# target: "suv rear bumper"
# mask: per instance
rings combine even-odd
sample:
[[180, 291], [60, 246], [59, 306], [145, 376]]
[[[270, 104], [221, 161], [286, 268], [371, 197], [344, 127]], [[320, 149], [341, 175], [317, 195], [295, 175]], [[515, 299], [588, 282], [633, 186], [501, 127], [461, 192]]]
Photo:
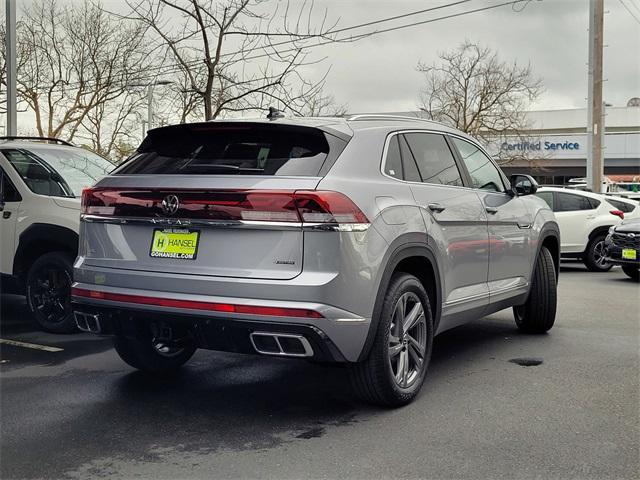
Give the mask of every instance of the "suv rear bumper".
[[[153, 291], [125, 289], [78, 283], [74, 283], [73, 288], [91, 292], [91, 296], [72, 295], [73, 311], [98, 317], [100, 334], [134, 336], [141, 322], [160, 320], [170, 324], [176, 322], [193, 332], [199, 348], [246, 353], [257, 353], [249, 335], [255, 332], [272, 332], [304, 337], [312, 347], [314, 359], [332, 361], [356, 361], [362, 350], [369, 330], [370, 320], [326, 304], [304, 302], [193, 295]], [[256, 307], [270, 314], [238, 313]], [[317, 312], [317, 317], [302, 316], [302, 312]], [[283, 310], [284, 316], [271, 314]], [[206, 305], [212, 305], [216, 310], [208, 310]], [[228, 311], [220, 311], [218, 306], [224, 306]], [[285, 315], [290, 311], [294, 316]]]

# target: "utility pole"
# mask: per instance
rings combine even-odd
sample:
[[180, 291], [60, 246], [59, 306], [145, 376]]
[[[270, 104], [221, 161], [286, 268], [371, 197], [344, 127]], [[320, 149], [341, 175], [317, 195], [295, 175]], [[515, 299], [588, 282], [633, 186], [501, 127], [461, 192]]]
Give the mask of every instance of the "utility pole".
[[588, 104], [588, 123], [587, 127], [588, 141], [587, 166], [587, 185], [595, 192], [600, 193], [602, 189], [603, 171], [604, 110], [602, 89], [603, 81], [603, 38], [604, 0], [589, 0], [589, 15], [590, 19], [589, 36], [589, 81]]
[[6, 46], [7, 84], [7, 117], [6, 136], [17, 136], [17, 98], [16, 77], [17, 73], [16, 50], [16, 0], [6, 0]]

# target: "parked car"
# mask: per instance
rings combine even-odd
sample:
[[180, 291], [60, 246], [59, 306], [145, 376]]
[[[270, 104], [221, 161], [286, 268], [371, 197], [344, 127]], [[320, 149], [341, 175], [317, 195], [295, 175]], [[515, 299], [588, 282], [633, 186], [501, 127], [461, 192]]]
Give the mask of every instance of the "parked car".
[[420, 390], [431, 356], [433, 337], [447, 329], [512, 306], [518, 327], [527, 332], [546, 333], [555, 321], [560, 230], [548, 205], [534, 195], [537, 183], [525, 174], [508, 179], [472, 137], [434, 122], [385, 116], [358, 116], [347, 119], [307, 119], [301, 118], [246, 121], [218, 121], [171, 126], [151, 130], [131, 159], [84, 193], [79, 253], [71, 295], [80, 329], [115, 336], [115, 349], [124, 361], [135, 368], [156, 373], [176, 370], [200, 348], [348, 363], [356, 391], [367, 401], [387, 405], [408, 404]]
[[72, 277], [72, 264], [77, 254], [81, 191], [112, 170], [113, 166], [110, 162], [88, 151], [57, 139], [26, 137], [0, 137], [0, 176], [1, 246], [0, 265], [2, 276], [2, 292], [26, 293], [28, 306], [34, 318], [42, 328], [48, 331], [62, 333], [76, 330], [69, 297]]
[[615, 227], [611, 227], [605, 241], [605, 249], [606, 261], [612, 265], [620, 265], [625, 274], [636, 281], [640, 280], [640, 218], [635, 218], [625, 221]]
[[604, 251], [604, 242], [610, 227], [618, 224], [625, 218], [634, 218], [640, 216], [639, 204], [633, 200], [559, 187], [541, 187], [535, 194], [546, 202], [554, 212], [561, 231], [561, 253], [562, 257], [581, 259], [590, 271], [601, 272], [610, 270], [612, 265], [606, 262]]

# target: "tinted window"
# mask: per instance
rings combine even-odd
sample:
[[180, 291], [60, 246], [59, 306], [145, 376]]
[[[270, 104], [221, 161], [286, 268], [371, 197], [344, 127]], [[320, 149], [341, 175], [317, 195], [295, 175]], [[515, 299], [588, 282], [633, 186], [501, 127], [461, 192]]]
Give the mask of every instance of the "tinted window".
[[404, 174], [405, 180], [409, 181], [418, 182], [422, 181], [414, 158], [403, 135], [398, 136], [399, 140], [401, 153], [403, 162]]
[[91, 186], [114, 169], [114, 165], [105, 159], [91, 152], [81, 148], [57, 148], [55, 149], [35, 146], [29, 147], [29, 151], [45, 161], [51, 167], [64, 179], [65, 184], [69, 186], [75, 196], [79, 197], [83, 189]]
[[597, 208], [590, 201], [588, 197], [573, 194], [556, 192], [556, 197], [555, 212], [562, 212], [571, 211], [590, 210]]
[[554, 209], [554, 203], [553, 198], [554, 200], [553, 193], [551, 192], [537, 192], [535, 195], [540, 198], [544, 200], [549, 206], [553, 211]]
[[473, 187], [479, 189], [491, 191], [504, 192], [505, 190], [500, 172], [488, 157], [484, 153], [471, 143], [454, 137], [453, 141], [458, 149], [467, 168], [471, 177]]
[[393, 136], [390, 140], [387, 152], [385, 163], [385, 173], [390, 176], [399, 179], [403, 179], [402, 163], [398, 141], [398, 136]]
[[438, 134], [408, 133], [405, 137], [416, 161], [423, 182], [462, 186], [463, 185], [460, 174], [452, 154], [443, 136]]
[[607, 202], [619, 210], [625, 213], [629, 213], [633, 211], [635, 209], [635, 205], [625, 202], [608, 198], [607, 197]]
[[24, 149], [6, 149], [1, 151], [16, 170], [30, 190], [37, 194], [49, 196], [75, 197], [74, 192], [59, 174], [44, 161], [36, 155]]
[[[151, 131], [132, 158], [114, 173], [119, 174], [192, 174], [225, 175], [235, 174], [281, 176], [318, 176], [331, 151], [324, 132], [314, 128], [267, 124], [211, 123], [172, 126]], [[332, 144], [340, 143], [343, 149], [346, 142], [332, 136]]]
[[5, 202], [17, 202], [21, 201], [21, 197], [17, 190], [11, 181], [5, 173], [0, 168], [0, 175], [2, 178], [2, 200]]

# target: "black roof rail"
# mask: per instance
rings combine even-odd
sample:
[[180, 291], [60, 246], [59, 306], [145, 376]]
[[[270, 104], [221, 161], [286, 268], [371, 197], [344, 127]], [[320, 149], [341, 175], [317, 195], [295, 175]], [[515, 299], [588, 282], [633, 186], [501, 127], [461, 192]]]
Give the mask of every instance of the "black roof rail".
[[74, 146], [74, 145], [64, 140], [56, 138], [50, 137], [25, 136], [24, 136], [0, 136], [0, 140], [4, 140], [8, 141], [15, 140], [40, 141], [68, 146]]

